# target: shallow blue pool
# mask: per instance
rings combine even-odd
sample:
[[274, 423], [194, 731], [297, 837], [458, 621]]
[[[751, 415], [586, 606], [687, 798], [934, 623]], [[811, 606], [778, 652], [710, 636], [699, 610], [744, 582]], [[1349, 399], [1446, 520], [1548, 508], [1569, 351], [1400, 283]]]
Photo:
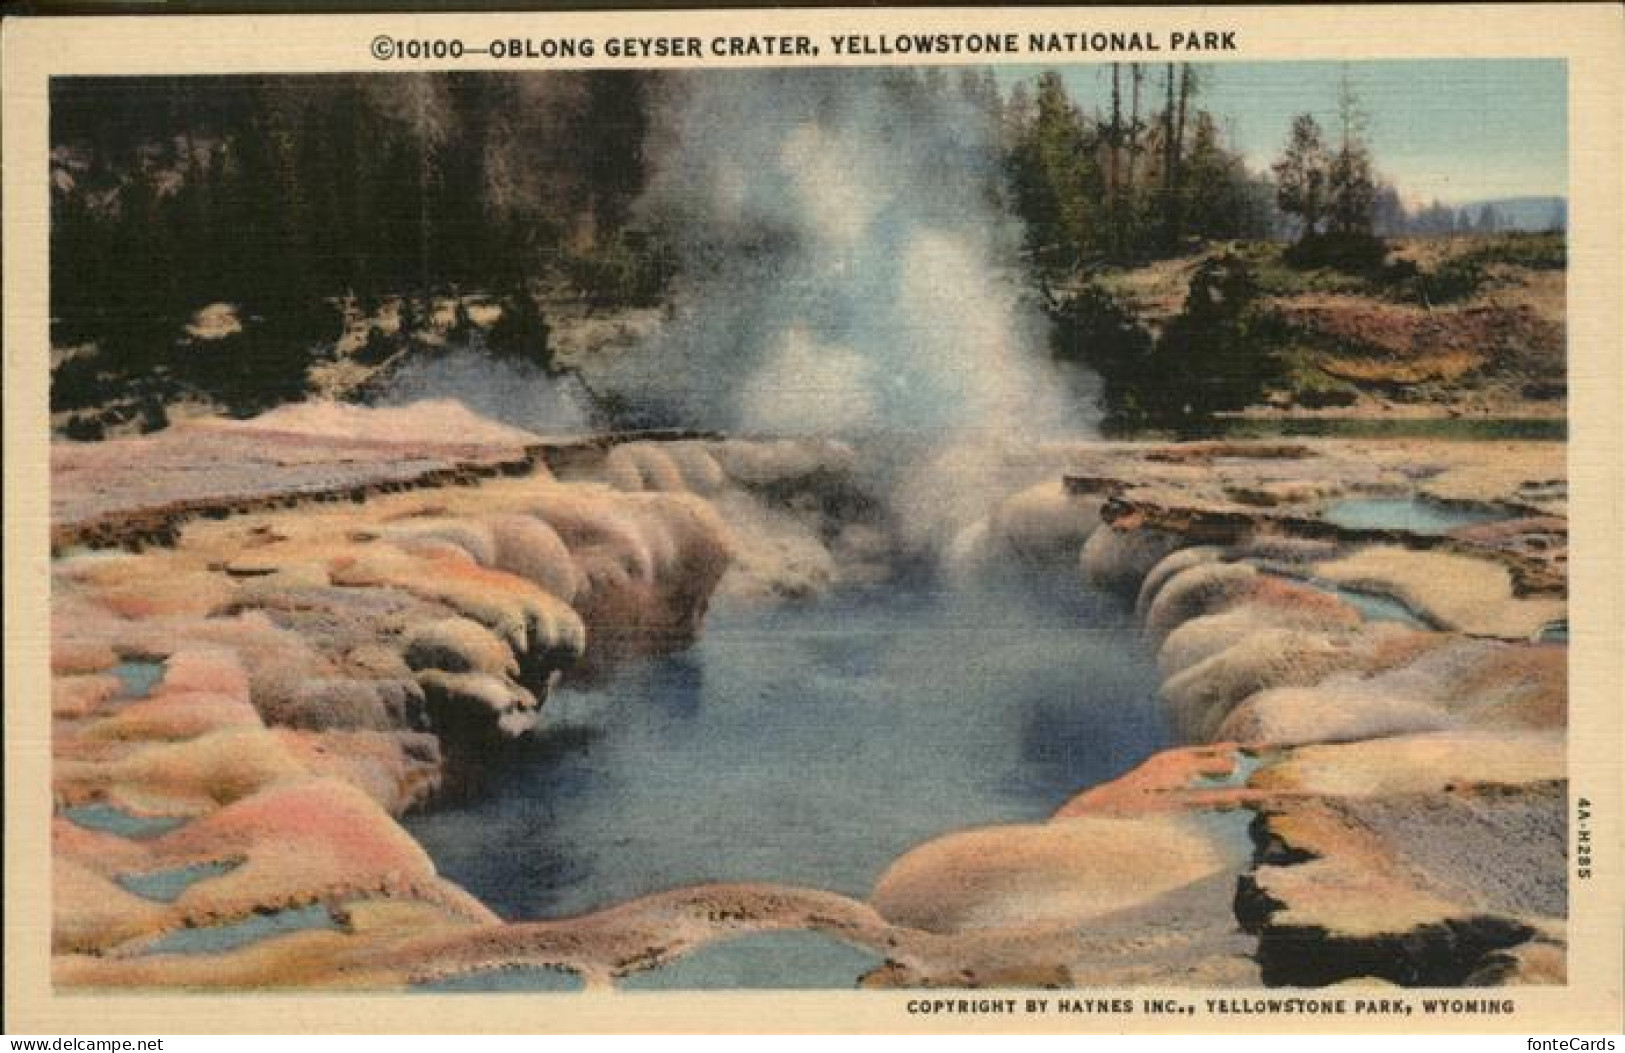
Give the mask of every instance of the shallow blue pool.
[[121, 681], [121, 697], [125, 699], [140, 699], [148, 697], [155, 686], [162, 679], [165, 667], [162, 662], [143, 660], [126, 660], [114, 666], [110, 672]]
[[633, 974], [619, 983], [623, 990], [633, 991], [707, 989], [854, 989], [862, 975], [883, 963], [882, 956], [817, 932], [803, 931], [758, 932], [709, 944], [665, 966]]
[[1355, 608], [1367, 621], [1391, 621], [1420, 629], [1429, 628], [1428, 623], [1403, 603], [1394, 598], [1360, 590], [1328, 584], [1323, 587]]
[[523, 967], [482, 970], [459, 974], [413, 985], [412, 991], [451, 993], [572, 992], [584, 989], [584, 981], [578, 974], [568, 969], [543, 967]]
[[62, 814], [71, 821], [85, 828], [109, 833], [128, 838], [154, 837], [178, 828], [190, 820], [186, 817], [137, 815], [105, 803], [97, 803], [64, 809]]
[[230, 872], [238, 864], [230, 863], [203, 863], [144, 873], [133, 873], [121, 875], [117, 882], [128, 890], [146, 898], [160, 902], [173, 902], [192, 885]]
[[1045, 818], [1079, 790], [1129, 770], [1168, 741], [1151, 664], [1119, 610], [1083, 593], [1038, 601], [994, 593], [925, 591], [795, 606], [718, 608], [709, 615], [703, 640], [685, 654], [631, 664], [599, 690], [561, 690], [546, 704], [544, 726], [528, 745], [492, 762], [480, 797], [406, 820], [443, 873], [510, 920], [578, 914], [658, 890], [711, 881], [774, 881], [866, 896], [885, 867], [901, 852], [940, 833], [977, 824]]
[[177, 929], [143, 948], [143, 954], [222, 954], [268, 938], [294, 932], [338, 928], [326, 906], [318, 904], [299, 908], [256, 914], [239, 921], [221, 925]]
[[1324, 510], [1322, 516], [1325, 521], [1348, 529], [1401, 530], [1419, 534], [1443, 534], [1462, 527], [1511, 518], [1513, 513], [1501, 509], [1449, 505], [1419, 497], [1397, 498], [1352, 498], [1333, 503]]

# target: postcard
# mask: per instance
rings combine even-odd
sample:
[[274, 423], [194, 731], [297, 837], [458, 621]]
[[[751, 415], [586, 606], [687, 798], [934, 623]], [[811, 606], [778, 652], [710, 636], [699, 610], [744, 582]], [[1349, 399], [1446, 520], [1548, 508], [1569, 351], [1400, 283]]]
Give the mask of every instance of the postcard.
[[4, 21], [6, 728], [6, 1015], [10, 1032], [1606, 1032], [1621, 1026], [1621, 232], [1621, 10], [1601, 5], [944, 9], [16, 18]]

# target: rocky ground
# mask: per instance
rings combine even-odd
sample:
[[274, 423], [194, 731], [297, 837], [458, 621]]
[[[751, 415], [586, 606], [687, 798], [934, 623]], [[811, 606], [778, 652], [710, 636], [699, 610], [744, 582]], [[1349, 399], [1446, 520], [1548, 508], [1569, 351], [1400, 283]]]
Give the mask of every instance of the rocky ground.
[[1472, 984], [1561, 982], [1565, 943], [1566, 493], [1562, 444], [1398, 442], [1080, 444], [1005, 452], [998, 475], [1009, 493], [941, 548], [947, 576], [1075, 573], [1116, 595], [1156, 648], [1168, 715], [1187, 743], [1075, 797], [1046, 822], [963, 830], [905, 852], [863, 902], [819, 890], [742, 884], [676, 889], [576, 919], [506, 923], [442, 877], [394, 818], [465, 776], [482, 752], [535, 726], [561, 677], [589, 676], [633, 652], [686, 647], [719, 590], [768, 604], [881, 583], [930, 536], [865, 486], [861, 452], [832, 441], [749, 442], [683, 435], [551, 441], [440, 410], [414, 417], [310, 406], [235, 425], [204, 425], [54, 452], [52, 607], [54, 980], [70, 987], [391, 987], [495, 969], [563, 969], [601, 986], [743, 931], [813, 929], [876, 954], [866, 986]]
[[1283, 373], [1241, 417], [1258, 419], [1401, 420], [1418, 418], [1560, 420], [1566, 412], [1566, 268], [1561, 234], [1505, 234], [1393, 239], [1381, 270], [1363, 274], [1285, 265], [1281, 246], [1259, 243], [1211, 247], [1197, 254], [1106, 273], [1101, 282], [1153, 331], [1160, 331], [1183, 307], [1189, 280], [1204, 260], [1234, 250], [1253, 268], [1264, 307], [1284, 331]]

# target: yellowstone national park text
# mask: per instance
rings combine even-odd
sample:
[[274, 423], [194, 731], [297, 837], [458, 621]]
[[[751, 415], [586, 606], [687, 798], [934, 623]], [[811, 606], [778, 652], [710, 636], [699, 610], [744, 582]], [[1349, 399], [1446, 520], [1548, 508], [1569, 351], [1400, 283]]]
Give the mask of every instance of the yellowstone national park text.
[[560, 37], [501, 36], [482, 40], [448, 37], [401, 37], [385, 34], [372, 37], [369, 50], [376, 61], [489, 59], [554, 61], [607, 60], [611, 62], [688, 60], [709, 63], [766, 58], [816, 59], [823, 56], [892, 58], [897, 57], [1047, 55], [1135, 55], [1232, 53], [1239, 50], [1237, 29], [1190, 29], [1170, 32], [1082, 29], [1046, 32], [923, 31], [919, 32], [810, 34], [635, 35]]

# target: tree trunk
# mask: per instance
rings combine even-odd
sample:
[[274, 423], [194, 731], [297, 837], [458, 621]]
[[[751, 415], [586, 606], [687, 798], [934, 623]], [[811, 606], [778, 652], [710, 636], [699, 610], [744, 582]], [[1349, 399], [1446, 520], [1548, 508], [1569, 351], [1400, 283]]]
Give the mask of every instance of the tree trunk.
[[1135, 231], [1138, 225], [1135, 208], [1137, 197], [1136, 169], [1140, 147], [1139, 143], [1141, 92], [1145, 69], [1138, 63], [1130, 63], [1131, 83], [1130, 112], [1128, 130], [1128, 144], [1125, 179], [1126, 190], [1125, 199], [1129, 214], [1127, 218], [1129, 231]]
[[1173, 62], [1165, 65], [1165, 103], [1162, 117], [1163, 129], [1163, 151], [1161, 201], [1163, 236], [1170, 241], [1173, 229], [1174, 183], [1177, 161], [1177, 143], [1175, 135], [1175, 74]]
[[1170, 202], [1171, 236], [1176, 245], [1183, 236], [1183, 171], [1184, 140], [1189, 100], [1193, 90], [1193, 77], [1189, 64], [1182, 64], [1181, 69], [1173, 147], [1171, 182], [1172, 196]]
[[1110, 235], [1113, 255], [1121, 254], [1124, 230], [1120, 173], [1122, 137], [1121, 80], [1121, 63], [1112, 63], [1112, 116], [1109, 134], [1108, 198], [1110, 205]]

